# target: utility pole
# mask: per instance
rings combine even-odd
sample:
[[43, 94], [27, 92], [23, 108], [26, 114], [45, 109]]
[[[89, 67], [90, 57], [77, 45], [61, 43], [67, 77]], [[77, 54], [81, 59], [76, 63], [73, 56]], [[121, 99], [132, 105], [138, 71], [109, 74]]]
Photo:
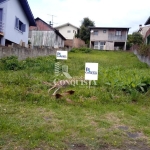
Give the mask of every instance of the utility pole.
[[53, 26], [54, 23], [53, 20], [54, 17], [58, 17], [54, 15], [47, 14], [47, 15], [52, 16], [52, 21], [50, 21], [50, 25]]

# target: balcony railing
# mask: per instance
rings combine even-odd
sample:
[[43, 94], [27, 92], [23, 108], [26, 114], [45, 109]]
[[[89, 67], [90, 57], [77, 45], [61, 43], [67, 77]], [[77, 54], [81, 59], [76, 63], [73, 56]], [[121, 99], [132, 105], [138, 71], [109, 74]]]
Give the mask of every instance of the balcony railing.
[[111, 41], [126, 41], [126, 36], [124, 35], [108, 35], [108, 40]]
[[1, 20], [0, 22], [0, 33], [3, 34], [4, 26], [4, 24]]

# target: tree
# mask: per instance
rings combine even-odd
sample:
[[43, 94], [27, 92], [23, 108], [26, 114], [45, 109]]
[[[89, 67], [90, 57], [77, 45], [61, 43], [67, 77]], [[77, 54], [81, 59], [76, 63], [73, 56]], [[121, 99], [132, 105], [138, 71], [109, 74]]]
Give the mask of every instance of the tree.
[[132, 33], [132, 37], [130, 37], [130, 39], [131, 43], [139, 45], [143, 43], [143, 39], [142, 35], [138, 32], [134, 32]]
[[89, 26], [95, 26], [95, 23], [92, 21], [87, 17], [83, 19], [80, 29], [79, 34], [79, 38], [80, 38], [84, 41], [85, 41], [86, 44], [89, 44], [90, 38], [90, 31]]
[[141, 45], [143, 43], [143, 39], [142, 35], [138, 32], [133, 32], [133, 33], [128, 35], [127, 42], [127, 49], [129, 49], [134, 45]]
[[132, 40], [132, 34], [129, 34], [127, 38], [127, 42], [126, 49], [129, 50], [130, 50], [130, 49], [132, 46], [133, 45]]

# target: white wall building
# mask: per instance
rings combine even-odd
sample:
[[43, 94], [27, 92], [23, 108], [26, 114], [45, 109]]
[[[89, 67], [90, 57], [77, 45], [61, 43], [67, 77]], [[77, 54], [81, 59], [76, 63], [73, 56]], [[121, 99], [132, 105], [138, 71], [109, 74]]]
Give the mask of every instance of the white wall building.
[[20, 44], [20, 42], [24, 42], [27, 47], [28, 41], [29, 26], [36, 26], [34, 18], [27, 0], [0, 0], [0, 45], [6, 46], [13, 43]]
[[76, 33], [77, 35], [79, 28], [69, 23], [68, 23], [55, 27], [55, 29], [59, 30], [59, 31], [65, 38], [69, 40], [73, 40]]

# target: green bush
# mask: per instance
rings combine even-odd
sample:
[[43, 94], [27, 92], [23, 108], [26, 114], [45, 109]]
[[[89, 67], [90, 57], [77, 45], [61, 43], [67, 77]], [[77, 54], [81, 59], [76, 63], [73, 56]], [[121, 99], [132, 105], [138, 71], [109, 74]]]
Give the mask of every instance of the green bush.
[[137, 50], [139, 54], [143, 56], [147, 56], [150, 55], [150, 45], [142, 44], [141, 44], [138, 49], [139, 50]]
[[19, 70], [23, 68], [23, 67], [21, 63], [22, 62], [19, 62], [17, 57], [16, 56], [12, 56], [10, 57], [6, 57], [1, 59], [0, 62], [2, 67], [0, 67], [4, 70]]
[[83, 47], [79, 48], [72, 48], [70, 52], [78, 52], [89, 53], [93, 50], [91, 49], [86, 47]]

